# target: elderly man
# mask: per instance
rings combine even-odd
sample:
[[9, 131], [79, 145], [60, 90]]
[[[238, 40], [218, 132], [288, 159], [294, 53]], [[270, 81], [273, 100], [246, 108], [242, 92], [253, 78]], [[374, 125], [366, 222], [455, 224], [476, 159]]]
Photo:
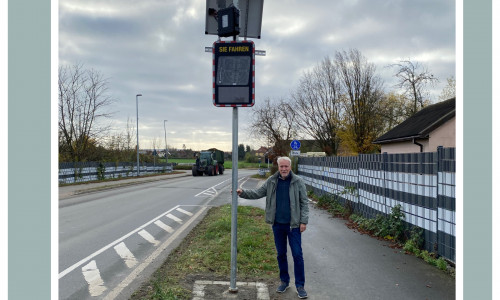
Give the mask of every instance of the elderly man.
[[281, 283], [276, 292], [283, 293], [289, 288], [290, 277], [288, 272], [287, 251], [287, 239], [291, 249], [294, 263], [295, 284], [297, 291], [298, 297], [302, 299], [307, 298], [307, 294], [304, 288], [305, 280], [304, 263], [301, 244], [301, 235], [306, 229], [308, 221], [308, 200], [306, 188], [302, 179], [291, 171], [291, 160], [287, 157], [279, 157], [277, 161], [279, 170], [278, 172], [268, 178], [260, 188], [251, 190], [249, 189], [238, 189], [237, 192], [240, 197], [247, 199], [258, 199], [266, 196], [266, 222], [272, 225], [277, 253], [277, 257], [280, 273]]

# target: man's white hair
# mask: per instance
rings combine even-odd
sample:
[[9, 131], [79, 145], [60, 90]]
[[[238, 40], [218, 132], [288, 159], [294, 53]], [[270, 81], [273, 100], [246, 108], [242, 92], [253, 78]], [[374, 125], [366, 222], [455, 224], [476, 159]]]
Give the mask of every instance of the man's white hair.
[[291, 166], [291, 159], [289, 157], [283, 156], [282, 157], [278, 157], [277, 160], [278, 166], [280, 161], [281, 160], [285, 160], [289, 162]]

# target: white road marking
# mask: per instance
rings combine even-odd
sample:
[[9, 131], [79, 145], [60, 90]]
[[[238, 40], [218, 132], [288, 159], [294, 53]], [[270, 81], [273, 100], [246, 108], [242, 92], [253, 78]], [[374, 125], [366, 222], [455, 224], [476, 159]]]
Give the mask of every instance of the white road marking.
[[121, 242], [125, 239], [144, 228], [174, 210], [180, 206], [178, 204], [177, 206], [158, 216], [152, 220], [137, 228], [125, 235], [109, 244], [95, 252], [83, 259], [69, 267], [60, 273], [59, 274], [59, 279], [63, 278], [66, 275], [77, 268], [81, 265], [98, 255], [117, 244]]
[[203, 298], [205, 295], [204, 291], [205, 287], [205, 285], [203, 284], [195, 283], [193, 287], [193, 291], [192, 293], [194, 297], [193, 296], [193, 300], [196, 299], [203, 299]]
[[191, 212], [184, 210], [180, 208], [177, 208], [176, 210], [189, 216], [192, 216], [193, 214]]
[[180, 224], [182, 224], [182, 220], [171, 214], [168, 214], [165, 216], [171, 219]]
[[267, 285], [263, 283], [256, 282], [257, 294], [257, 299], [267, 300], [270, 299], [269, 293], [268, 290]]
[[124, 242], [121, 242], [121, 243], [115, 246], [114, 248], [117, 253], [125, 262], [128, 268], [130, 268], [134, 267], [137, 263], [137, 261], [135, 257], [126, 246]]
[[244, 180], [243, 179], [245, 180], [239, 184], [240, 189], [249, 179], [249, 177], [245, 177], [240, 180]]
[[175, 230], [173, 228], [167, 225], [160, 220], [159, 220], [155, 222], [154, 223], [154, 224], [166, 231], [170, 233], [171, 233]]
[[201, 195], [212, 196], [217, 195], [217, 190], [213, 187], [211, 187], [203, 191], [196, 195], [195, 196], [195, 197]]
[[150, 243], [155, 245], [156, 247], [159, 243], [159, 241], [154, 238], [150, 233], [145, 230], [141, 230], [138, 234]]
[[97, 267], [96, 262], [97, 261], [93, 260], [92, 261], [83, 267], [82, 268], [82, 272], [86, 281], [87, 281], [90, 295], [94, 297], [99, 296], [107, 289], [104, 285], [104, 283], [100, 275], [100, 273]]
[[[205, 287], [208, 285], [225, 285], [229, 286], [231, 282], [225, 281], [210, 281], [196, 280], [193, 286], [193, 300], [203, 300], [205, 295]], [[270, 298], [267, 285], [265, 283], [253, 282], [236, 282], [236, 286], [241, 286], [256, 287], [257, 291], [257, 300], [269, 300]]]
[[[232, 180], [232, 178], [228, 179], [227, 179], [209, 188], [195, 195], [195, 197], [197, 197], [201, 195], [210, 196], [214, 196], [218, 194], [217, 190], [214, 188], [228, 181]], [[249, 179], [246, 177], [244, 177], [237, 180], [240, 181], [244, 179]]]
[[112, 300], [116, 298], [122, 291], [125, 288], [138, 277], [139, 274], [153, 261], [185, 230], [189, 227], [190, 224], [196, 220], [207, 207], [202, 207], [195, 215], [182, 226], [173, 234], [159, 247], [147, 258], [138, 266], [119, 284], [108, 294], [106, 296], [103, 300]]
[[[217, 190], [214, 188], [232, 179], [227, 179], [223, 181], [203, 191], [195, 195], [195, 197], [197, 197], [202, 194], [208, 195], [206, 194], [213, 195], [213, 193], [217, 194]], [[209, 191], [211, 192], [208, 192]]]

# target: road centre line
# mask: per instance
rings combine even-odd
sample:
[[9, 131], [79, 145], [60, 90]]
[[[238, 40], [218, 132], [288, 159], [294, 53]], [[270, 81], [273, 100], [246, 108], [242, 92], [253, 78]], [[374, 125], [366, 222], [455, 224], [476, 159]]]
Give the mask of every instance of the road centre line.
[[200, 210], [174, 233], [159, 247], [147, 258], [137, 267], [120, 283], [108, 294], [106, 296], [103, 300], [112, 300], [116, 298], [122, 291], [126, 287], [137, 278], [140, 273], [153, 261], [187, 228], [198, 218], [207, 207], [203, 205]]
[[125, 235], [93, 253], [71, 266], [66, 269], [59, 274], [59, 279], [63, 278], [66, 275], [81, 265], [86, 262], [122, 241], [132, 235], [141, 230], [152, 223], [156, 221], [167, 214], [181, 206], [179, 204], [171, 209], [165, 212], [148, 222], [144, 224]]

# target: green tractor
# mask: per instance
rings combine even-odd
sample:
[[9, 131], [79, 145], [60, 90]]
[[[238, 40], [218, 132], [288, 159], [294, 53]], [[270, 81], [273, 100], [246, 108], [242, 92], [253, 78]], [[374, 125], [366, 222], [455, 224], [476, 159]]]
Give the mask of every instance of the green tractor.
[[192, 176], [203, 176], [203, 174], [210, 176], [214, 176], [219, 174], [222, 175], [224, 171], [224, 152], [214, 148], [202, 151], [197, 155], [196, 162], [192, 167]]

